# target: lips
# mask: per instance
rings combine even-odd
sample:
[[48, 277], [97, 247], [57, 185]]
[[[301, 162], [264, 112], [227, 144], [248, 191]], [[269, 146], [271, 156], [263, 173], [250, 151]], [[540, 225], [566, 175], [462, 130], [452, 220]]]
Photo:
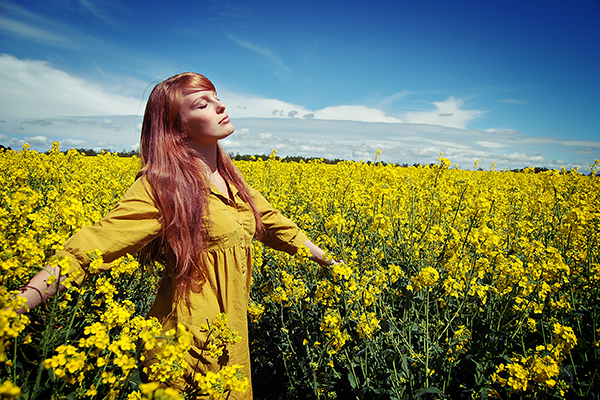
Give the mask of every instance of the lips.
[[226, 124], [230, 122], [230, 120], [228, 116], [226, 116], [226, 117], [222, 119], [219, 123], [220, 124]]

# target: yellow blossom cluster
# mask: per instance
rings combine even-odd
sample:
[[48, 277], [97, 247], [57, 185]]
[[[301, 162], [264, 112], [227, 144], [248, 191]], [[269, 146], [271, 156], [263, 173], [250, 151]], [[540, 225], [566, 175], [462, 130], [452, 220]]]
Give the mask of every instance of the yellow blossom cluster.
[[152, 350], [153, 357], [149, 359], [151, 365], [143, 368], [144, 372], [148, 374], [150, 380], [163, 382], [167, 382], [181, 378], [187, 369], [188, 365], [184, 358], [191, 346], [192, 334], [180, 322], [177, 327], [166, 332], [160, 336]]
[[341, 330], [342, 326], [342, 319], [337, 310], [330, 310], [324, 317], [321, 323], [320, 329], [325, 333], [328, 343], [329, 349], [328, 354], [332, 355], [339, 351], [350, 338], [349, 334], [345, 330]]
[[21, 389], [6, 379], [0, 387], [0, 399], [5, 400], [10, 400], [21, 397], [22, 395]]
[[[400, 374], [385, 369], [390, 367], [382, 362], [380, 368], [396, 377], [398, 387], [417, 378], [430, 384], [434, 378], [430, 373], [432, 363], [450, 362], [447, 381], [436, 387], [452, 387], [457, 380], [451, 377], [465, 365], [464, 360], [479, 352], [487, 364], [492, 361], [485, 353], [487, 346], [498, 355], [528, 350], [522, 342], [548, 336], [548, 318], [564, 318], [578, 304], [571, 296], [594, 302], [600, 277], [598, 265], [600, 228], [600, 181], [593, 175], [586, 176], [575, 170], [552, 170], [535, 173], [533, 168], [517, 172], [489, 170], [467, 171], [455, 167], [441, 154], [437, 164], [401, 168], [395, 164], [342, 162], [332, 165], [317, 160], [297, 163], [282, 163], [274, 153], [267, 158], [236, 162], [250, 184], [304, 230], [314, 242], [344, 263], [323, 267], [297, 262], [263, 247], [254, 261], [252, 301], [263, 306], [260, 319], [255, 319], [258, 349], [268, 349], [268, 341], [257, 333], [270, 327], [279, 340], [280, 358], [295, 377], [300, 367], [311, 380], [312, 395], [319, 396], [318, 379], [328, 379], [320, 364], [328, 352], [335, 356], [335, 369], [346, 367], [350, 376], [360, 377], [352, 371], [360, 358], [384, 349], [399, 354], [396, 366], [404, 364], [409, 356], [414, 368], [404, 368]], [[363, 331], [372, 315], [379, 323], [373, 332]], [[290, 283], [302, 289], [303, 302], [297, 302]], [[264, 361], [265, 370], [276, 354], [256, 358]], [[598, 314], [592, 307], [585, 317], [597, 321]], [[490, 375], [478, 378], [493, 387], [494, 380]], [[302, 344], [306, 350], [297, 350], [294, 343]], [[319, 346], [308, 346], [304, 343], [324, 343]]]
[[244, 376], [243, 367], [239, 365], [224, 366], [220, 371], [216, 372], [217, 373], [210, 371], [205, 374], [196, 374], [196, 380], [201, 393], [208, 396], [209, 399], [214, 400], [224, 400], [228, 398], [233, 391], [242, 392], [246, 392], [249, 388], [249, 382], [248, 378]]
[[[597, 306], [600, 284], [600, 182], [596, 160], [587, 175], [574, 169], [505, 171], [460, 170], [441, 154], [436, 164], [403, 167], [389, 163], [345, 161], [332, 165], [320, 160], [285, 163], [275, 155], [236, 163], [248, 182], [295, 223], [321, 248], [328, 249], [327, 258], [343, 262], [322, 266], [311, 261], [307, 249], [301, 248], [295, 258], [268, 248], [256, 241], [252, 243], [252, 285], [249, 308], [253, 373], [283, 386], [272, 389], [289, 398], [322, 397], [336, 392], [339, 398], [367, 398], [381, 392], [395, 398], [413, 398], [424, 390], [440, 390], [448, 397], [551, 394], [582, 397], [600, 389], [591, 377], [600, 375], [597, 369], [600, 318]], [[75, 398], [98, 397], [115, 398], [128, 391], [131, 400], [173, 395], [164, 385], [142, 387], [133, 382], [136, 368], [156, 368], [155, 379], [172, 379], [184, 367], [174, 356], [187, 346], [186, 332], [175, 329], [168, 336], [156, 321], [145, 319], [158, 278], [130, 255], [112, 264], [110, 273], [103, 273], [102, 255], [90, 248], [87, 284], [75, 288], [71, 260], [52, 257], [74, 231], [97, 220], [112, 208], [132, 182], [140, 166], [138, 158], [120, 158], [108, 153], [88, 158], [73, 150], [63, 154], [56, 145], [48, 152], [0, 150], [0, 284], [1, 294], [0, 327], [4, 364], [14, 384], [35, 397], [34, 389], [22, 386], [35, 381], [39, 370], [19, 354], [43, 354], [44, 345], [52, 351], [62, 344], [72, 346], [73, 354], [55, 360], [64, 380], [42, 382], [35, 391], [56, 390], [66, 397], [66, 390], [75, 390]], [[45, 266], [58, 266], [67, 290], [30, 314], [34, 320], [50, 321], [48, 331], [16, 315], [13, 293]], [[209, 356], [216, 355], [236, 339], [218, 320], [204, 326]], [[465, 378], [476, 364], [476, 388]], [[81, 367], [77, 353], [87, 357]], [[74, 385], [65, 385], [64, 379], [74, 380]], [[55, 354], [37, 357], [52, 360]]]
[[205, 345], [205, 349], [210, 356], [214, 358], [219, 358], [223, 353], [223, 352], [228, 345], [233, 345], [241, 341], [241, 336], [239, 336], [239, 332], [233, 331], [228, 325], [228, 316], [224, 313], [220, 313], [215, 316], [211, 324], [207, 319], [207, 323], [200, 325], [200, 332], [207, 332], [207, 339]]
[[[86, 354], [78, 351], [76, 347], [69, 345], [61, 345], [55, 349], [57, 354], [51, 358], [43, 361], [43, 364], [46, 369], [52, 369], [57, 377], [63, 379], [70, 383], [74, 383], [77, 378], [83, 379], [83, 371], [86, 366]], [[77, 377], [75, 375], [76, 372], [80, 372]]]
[[471, 332], [464, 325], [460, 325], [454, 333], [453, 337], [451, 341], [447, 340], [447, 342], [450, 342], [450, 348], [448, 349], [449, 359], [453, 363], [456, 359], [456, 355], [462, 354], [467, 352], [467, 347], [468, 343], [471, 338]]
[[254, 301], [250, 301], [248, 305], [248, 313], [250, 318], [252, 322], [256, 322], [255, 323], [259, 321], [265, 309], [264, 305], [255, 303]]
[[359, 318], [359, 322], [357, 326], [357, 332], [361, 338], [371, 338], [374, 332], [378, 331], [380, 328], [379, 320], [376, 316], [374, 312], [362, 313]]
[[29, 322], [29, 318], [25, 315], [18, 315], [16, 311], [20, 309], [25, 304], [25, 299], [17, 296], [17, 291], [9, 292], [5, 286], [0, 286], [0, 363], [5, 362], [6, 358], [5, 349], [12, 339], [16, 338]]
[[556, 386], [561, 364], [569, 353], [577, 343], [577, 339], [572, 328], [562, 325], [558, 323], [554, 323], [554, 336], [551, 344], [537, 346], [534, 352], [528, 356], [519, 356], [511, 357], [511, 363], [506, 365], [501, 363], [492, 377], [503, 386], [508, 387], [511, 393], [515, 393], [529, 391], [536, 393], [542, 388], [552, 388]]
[[139, 400], [143, 399], [154, 400], [183, 400], [180, 394], [175, 390], [171, 388], [162, 388], [159, 382], [151, 382], [140, 385], [140, 390], [129, 395], [128, 400]]
[[425, 267], [415, 276], [411, 277], [412, 284], [407, 287], [407, 289], [413, 291], [418, 292], [424, 289], [431, 290], [431, 287], [438, 281], [439, 277], [439, 273], [435, 268], [429, 267]]

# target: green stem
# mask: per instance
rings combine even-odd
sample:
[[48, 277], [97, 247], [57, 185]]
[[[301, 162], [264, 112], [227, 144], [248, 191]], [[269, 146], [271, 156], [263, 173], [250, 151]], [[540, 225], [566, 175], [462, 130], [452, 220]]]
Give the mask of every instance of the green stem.
[[36, 382], [32, 391], [31, 399], [36, 399], [37, 395], [40, 390], [42, 373], [45, 369], [43, 366], [43, 361], [47, 359], [49, 348], [50, 337], [52, 332], [54, 319], [55, 318], [58, 301], [60, 296], [58, 292], [54, 297], [51, 303], [51, 309], [50, 314], [47, 321], [45, 321], [45, 328], [42, 340], [43, 344], [41, 361], [38, 366], [38, 370], [36, 378]]
[[424, 342], [425, 350], [425, 370], [426, 378], [425, 382], [427, 389], [429, 386], [429, 356], [430, 358], [429, 351], [429, 344], [430, 340], [429, 335], [429, 292], [427, 289], [426, 294], [425, 320], [425, 344]]

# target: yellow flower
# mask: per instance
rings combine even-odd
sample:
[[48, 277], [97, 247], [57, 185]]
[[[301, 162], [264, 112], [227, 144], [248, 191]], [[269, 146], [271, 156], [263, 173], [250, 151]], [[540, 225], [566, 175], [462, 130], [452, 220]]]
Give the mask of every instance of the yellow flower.
[[228, 323], [228, 316], [224, 313], [219, 313], [213, 320], [212, 324], [208, 323], [200, 328], [201, 331], [205, 331], [209, 333], [205, 348], [210, 356], [214, 358], [218, 358], [222, 355], [225, 348], [229, 345], [235, 344], [241, 341], [241, 337], [238, 332], [229, 328]]
[[438, 281], [439, 277], [439, 273], [435, 268], [429, 267], [425, 267], [420, 271], [418, 275], [411, 277], [412, 284], [410, 289], [417, 292], [423, 289], [430, 289]]
[[366, 338], [372, 338], [373, 333], [380, 329], [379, 320], [372, 311], [368, 313], [364, 313], [360, 315], [359, 322], [357, 326], [357, 331], [362, 339]]
[[243, 367], [240, 365], [224, 366], [220, 371], [216, 373], [209, 371], [205, 374], [196, 374], [195, 378], [198, 384], [200, 391], [211, 399], [225, 399], [229, 397], [229, 393], [235, 391], [245, 393], [249, 388], [249, 383], [248, 378], [244, 377]]
[[139, 385], [140, 390], [142, 394], [147, 395], [152, 393], [157, 389], [159, 388], [160, 384], [160, 382], [150, 382], [148, 383], [143, 383]]
[[3, 399], [7, 399], [7, 400], [16, 398], [22, 396], [21, 389], [8, 380], [7, 380], [3, 382], [3, 383], [0, 387], [0, 398]]

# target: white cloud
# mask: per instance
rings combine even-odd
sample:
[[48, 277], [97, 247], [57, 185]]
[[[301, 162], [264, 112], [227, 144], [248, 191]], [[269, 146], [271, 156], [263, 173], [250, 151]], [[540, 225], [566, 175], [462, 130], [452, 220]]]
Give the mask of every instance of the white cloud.
[[368, 122], [377, 122], [400, 123], [403, 121], [392, 117], [387, 117], [382, 110], [367, 107], [360, 105], [353, 106], [347, 105], [343, 105], [341, 106], [337, 106], [327, 107], [314, 113], [316, 118], [330, 120], [348, 120]]
[[250, 133], [250, 130], [247, 128], [241, 128], [243, 129], [239, 129], [234, 132], [236, 136], [241, 138], [248, 137]]
[[[505, 154], [504, 157], [509, 160], [514, 161], [525, 162], [532, 166], [536, 163], [542, 163], [547, 160], [543, 157], [539, 155], [530, 155], [518, 153], [514, 153], [510, 154]], [[534, 165], [537, 166], [539, 165]]]
[[255, 96], [249, 95], [238, 94], [227, 91], [219, 91], [219, 96], [226, 105], [229, 115], [233, 118], [293, 118], [289, 116], [291, 112], [296, 117], [300, 114], [304, 114], [310, 112], [302, 106], [275, 99], [263, 98]]
[[12, 138], [8, 141], [8, 146], [14, 149], [20, 149], [24, 145], [25, 141], [25, 140], [22, 139]]
[[38, 135], [39, 136], [28, 137], [24, 138], [25, 141], [31, 145], [46, 145], [50, 143], [47, 137]]
[[241, 142], [232, 140], [230, 139], [225, 139], [220, 142], [223, 147], [227, 150], [230, 151], [233, 149], [237, 149], [241, 148], [242, 145]]
[[3, 106], [0, 110], [0, 118], [9, 120], [22, 119], [31, 120], [57, 116], [136, 115], [140, 110], [140, 100], [133, 98], [107, 92], [100, 86], [52, 67], [49, 63], [42, 61], [18, 59], [12, 55], [2, 54], [0, 58], [0, 102]]
[[222, 100], [226, 104], [229, 115], [233, 118], [285, 118], [308, 119], [339, 120], [370, 122], [402, 123], [402, 121], [396, 118], [386, 116], [382, 110], [361, 105], [349, 105], [333, 106], [318, 110], [308, 110], [306, 107], [276, 99], [271, 99], [233, 93], [228, 91], [220, 91], [219, 95]]
[[[73, 147], [78, 148], [108, 148], [119, 151], [138, 145], [140, 132], [137, 126], [136, 116], [111, 116], [110, 118], [102, 117], [79, 117], [39, 119], [33, 124], [29, 123], [16, 125], [22, 129], [0, 136], [0, 142], [15, 149], [22, 147], [23, 143], [28, 142], [32, 148], [41, 151], [45, 151], [49, 149], [51, 142], [60, 141], [62, 150]], [[112, 123], [105, 125], [105, 119], [110, 119]], [[46, 138], [45, 141], [35, 136]]]
[[[553, 137], [532, 136], [508, 129], [491, 129], [487, 131], [464, 128], [474, 119], [485, 113], [478, 110], [464, 110], [463, 102], [453, 98], [433, 103], [435, 110], [406, 113], [403, 121], [386, 115], [381, 109], [358, 105], [341, 105], [315, 110], [276, 99], [268, 99], [225, 91], [219, 93], [237, 130], [222, 143], [226, 149], [244, 154], [270, 154], [275, 147], [281, 155], [314, 156], [329, 158], [373, 160], [376, 150], [382, 149], [381, 160], [402, 163], [432, 163], [441, 151], [461, 168], [471, 168], [476, 158], [483, 166], [497, 162], [498, 168], [519, 168], [536, 165], [552, 168], [576, 166], [583, 170], [596, 158], [600, 158], [600, 140], [571, 140]], [[27, 140], [35, 150], [46, 151], [54, 141], [61, 141], [63, 150], [69, 147], [118, 150], [139, 148], [140, 116], [133, 115], [144, 109], [138, 99], [110, 93], [100, 86], [54, 68], [45, 62], [19, 59], [9, 55], [0, 55], [0, 122], [0, 142], [18, 150]]]
[[464, 110], [461, 108], [464, 104], [462, 100], [451, 97], [442, 102], [432, 102], [436, 109], [429, 111], [418, 111], [405, 113], [404, 117], [404, 121], [410, 123], [426, 124], [443, 126], [456, 128], [465, 129], [469, 122], [483, 115], [486, 111], [474, 110]]

